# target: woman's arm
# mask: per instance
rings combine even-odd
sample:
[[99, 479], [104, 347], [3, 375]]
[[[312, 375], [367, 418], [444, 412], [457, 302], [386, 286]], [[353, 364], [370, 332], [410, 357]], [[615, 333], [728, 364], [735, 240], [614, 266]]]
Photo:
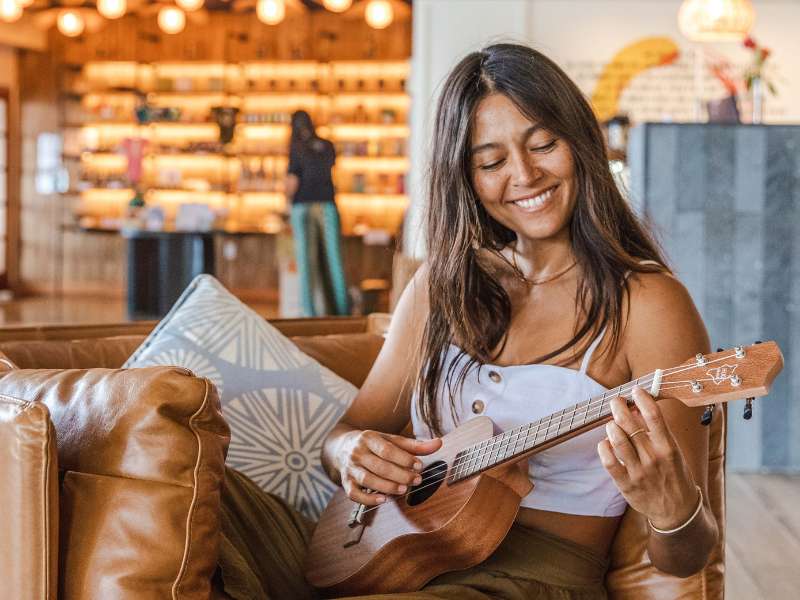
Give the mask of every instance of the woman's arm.
[[[616, 399], [611, 402], [614, 419], [607, 426], [608, 438], [599, 444], [598, 451], [602, 461], [630, 505], [651, 521], [648, 551], [652, 563], [662, 571], [681, 577], [689, 576], [703, 568], [718, 540], [717, 525], [708, 503], [707, 482], [708, 448], [708, 429], [700, 424], [703, 408], [690, 408], [676, 400], [655, 401], [646, 392], [637, 392], [634, 397], [636, 408], [628, 408], [623, 400]], [[631, 278], [628, 318], [621, 344], [634, 379], [659, 369], [673, 366], [697, 354], [709, 352], [709, 341], [704, 325], [686, 289], [676, 280], [664, 274], [637, 274]], [[699, 499], [698, 487], [702, 494], [703, 504], [695, 515]], [[671, 533], [660, 533], [656, 530], [675, 531]]]
[[[410, 420], [410, 400], [428, 307], [427, 290], [427, 269], [423, 266], [418, 271], [403, 293], [395, 311], [385, 342], [366, 380], [350, 407], [331, 431], [323, 444], [322, 464], [331, 479], [342, 486], [353, 500], [372, 505], [380, 502], [383, 494], [399, 494], [406, 491], [400, 487], [415, 483], [421, 463], [414, 456], [432, 452], [439, 448], [440, 440], [422, 442], [398, 435]], [[361, 488], [369, 488], [379, 493], [364, 493]]]
[[299, 180], [298, 176], [292, 173], [287, 173], [285, 180], [284, 186], [287, 203], [287, 208], [290, 204], [299, 187]]

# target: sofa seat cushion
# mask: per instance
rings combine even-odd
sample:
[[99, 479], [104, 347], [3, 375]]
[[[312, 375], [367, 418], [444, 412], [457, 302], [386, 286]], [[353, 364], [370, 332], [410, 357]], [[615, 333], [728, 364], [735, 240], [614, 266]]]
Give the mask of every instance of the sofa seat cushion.
[[60, 510], [61, 573], [59, 598], [113, 598], [117, 600], [207, 598], [218, 553], [220, 499], [225, 451], [230, 436], [212, 384], [182, 369], [159, 367], [137, 370], [19, 370], [6, 372], [0, 381], [0, 393], [28, 399], [48, 408], [57, 434], [59, 467], [65, 471]]
[[126, 368], [158, 364], [181, 365], [209, 378], [219, 389], [223, 412], [231, 428], [231, 443], [226, 463], [250, 477], [264, 490], [279, 495], [312, 519], [317, 519], [335, 489], [321, 467], [321, 449], [324, 438], [358, 392], [354, 386], [306, 354], [259, 315], [232, 295], [213, 276], [201, 275], [192, 282], [169, 312], [126, 363]]

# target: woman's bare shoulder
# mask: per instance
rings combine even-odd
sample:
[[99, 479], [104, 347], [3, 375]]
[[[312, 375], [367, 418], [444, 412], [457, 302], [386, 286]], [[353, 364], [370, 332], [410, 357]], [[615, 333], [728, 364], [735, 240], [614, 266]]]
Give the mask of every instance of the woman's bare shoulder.
[[681, 361], [698, 352], [708, 352], [709, 341], [705, 326], [688, 290], [678, 279], [666, 272], [647, 273], [635, 272], [628, 279], [627, 317], [625, 325], [625, 343], [632, 370], [647, 369], [666, 366], [662, 362]]
[[398, 338], [407, 339], [420, 338], [429, 313], [429, 267], [427, 262], [423, 262], [408, 283], [402, 293], [395, 308], [389, 332], [388, 339], [392, 340]]

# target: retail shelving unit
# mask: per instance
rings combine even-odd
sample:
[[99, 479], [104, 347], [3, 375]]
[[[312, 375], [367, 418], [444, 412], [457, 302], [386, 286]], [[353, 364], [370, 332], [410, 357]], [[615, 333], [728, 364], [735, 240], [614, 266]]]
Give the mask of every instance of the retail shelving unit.
[[[162, 205], [169, 221], [181, 203], [204, 203], [217, 210], [219, 227], [230, 232], [279, 232], [284, 224], [279, 215], [286, 209], [283, 188], [288, 157], [289, 121], [293, 110], [307, 109], [317, 125], [319, 134], [332, 140], [338, 149], [334, 176], [344, 235], [358, 235], [377, 229], [396, 234], [408, 202], [406, 192], [409, 98], [404, 89], [409, 67], [407, 61], [258, 61], [234, 63], [190, 61], [154, 63], [128, 62], [88, 62], [64, 95], [65, 160], [70, 170], [70, 192], [80, 195], [75, 211], [81, 226], [112, 229], [120, 226], [137, 188], [148, 205]], [[141, 176], [135, 187], [130, 177], [127, 154], [122, 150], [126, 140], [143, 141]], [[225, 110], [236, 116], [227, 142], [214, 116]]]

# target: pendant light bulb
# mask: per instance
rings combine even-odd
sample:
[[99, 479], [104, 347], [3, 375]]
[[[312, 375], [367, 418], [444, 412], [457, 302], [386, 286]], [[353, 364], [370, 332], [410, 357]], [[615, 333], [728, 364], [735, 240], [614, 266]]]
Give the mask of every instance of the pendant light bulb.
[[285, 0], [258, 0], [257, 7], [257, 18], [267, 25], [276, 25], [283, 21], [285, 14]]
[[13, 23], [20, 19], [23, 13], [23, 9], [17, 0], [0, 0], [0, 20], [9, 23]]
[[200, 9], [204, 4], [204, 0], [176, 0], [176, 4], [185, 11], [190, 12]]
[[77, 37], [84, 31], [85, 25], [84, 19], [78, 11], [68, 9], [60, 12], [57, 19], [57, 29], [64, 35], [70, 37]]
[[98, 0], [97, 7], [99, 13], [104, 17], [108, 19], [116, 19], [121, 17], [126, 13], [127, 7], [127, 0]]
[[158, 16], [158, 25], [166, 34], [176, 34], [181, 32], [185, 27], [186, 20], [184, 12], [178, 8], [171, 6], [166, 6], [159, 11]]
[[384, 29], [390, 25], [394, 18], [394, 10], [389, 0], [370, 0], [366, 7], [365, 18], [368, 25], [375, 29]]
[[323, 0], [323, 4], [326, 9], [332, 12], [339, 13], [343, 12], [349, 9], [352, 5], [352, 0]]
[[698, 42], [721, 41], [739, 41], [745, 38], [749, 33], [755, 20], [755, 12], [751, 0], [683, 0], [678, 13], [678, 23], [681, 33], [690, 40]]

